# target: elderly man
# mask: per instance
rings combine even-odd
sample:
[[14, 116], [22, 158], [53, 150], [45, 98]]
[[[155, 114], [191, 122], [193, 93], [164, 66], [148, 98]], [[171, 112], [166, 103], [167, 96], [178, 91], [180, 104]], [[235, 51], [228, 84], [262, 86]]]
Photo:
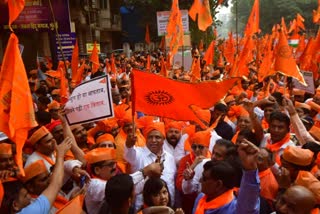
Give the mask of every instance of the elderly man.
[[[173, 200], [175, 197], [175, 191], [174, 180], [176, 171], [176, 167], [174, 157], [167, 152], [163, 150], [163, 145], [165, 137], [165, 128], [163, 123], [157, 122], [150, 125], [144, 129], [144, 134], [146, 138], [146, 147], [136, 147], [135, 144], [137, 137], [130, 133], [128, 135], [124, 152], [126, 160], [130, 163], [132, 168], [132, 172], [137, 171], [154, 162], [158, 162], [162, 163], [164, 168], [162, 174], [161, 178], [167, 183], [169, 191], [172, 201], [172, 205], [174, 204]], [[140, 208], [142, 204], [142, 195], [140, 194], [137, 198], [136, 204], [136, 208]]]

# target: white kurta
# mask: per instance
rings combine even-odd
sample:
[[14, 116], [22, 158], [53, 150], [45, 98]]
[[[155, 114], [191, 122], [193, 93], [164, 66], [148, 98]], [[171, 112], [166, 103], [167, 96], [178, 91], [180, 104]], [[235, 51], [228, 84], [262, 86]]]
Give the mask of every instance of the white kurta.
[[[157, 156], [150, 151], [146, 146], [144, 147], [137, 147], [133, 146], [135, 147], [129, 148], [125, 147], [125, 159], [131, 164], [133, 172], [137, 171], [156, 161], [157, 157]], [[172, 205], [174, 204], [175, 192], [175, 182], [176, 166], [175, 162], [174, 157], [164, 150], [161, 156], [161, 161], [163, 161], [164, 169], [162, 173], [161, 179], [163, 179], [167, 184], [171, 198]], [[142, 196], [141, 194], [137, 196], [136, 203], [136, 208], [140, 208], [143, 204]]]
[[173, 147], [170, 143], [168, 143], [167, 139], [164, 140], [163, 149], [165, 151], [172, 155], [174, 157], [176, 164], [177, 165], [178, 165], [180, 160], [186, 155], [190, 152], [185, 151], [184, 147], [186, 139], [188, 138], [188, 134], [183, 134], [180, 138], [176, 146], [177, 147]]

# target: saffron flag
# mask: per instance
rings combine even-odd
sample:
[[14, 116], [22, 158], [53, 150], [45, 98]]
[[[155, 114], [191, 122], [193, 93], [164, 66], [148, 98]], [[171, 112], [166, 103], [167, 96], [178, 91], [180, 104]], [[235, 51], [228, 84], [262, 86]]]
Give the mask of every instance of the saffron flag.
[[318, 6], [316, 12], [314, 9], [313, 12], [313, 23], [319, 23], [320, 19], [320, 0], [318, 0]]
[[249, 17], [248, 20], [245, 30], [245, 35], [248, 36], [249, 36], [255, 33], [259, 32], [259, 0], [255, 0]]
[[151, 43], [149, 30], [149, 26], [147, 23], [146, 25], [145, 40], [146, 44], [150, 44]]
[[213, 21], [210, 8], [209, 0], [194, 0], [194, 2], [189, 11], [189, 15], [193, 21], [196, 21], [196, 16], [198, 13], [198, 28], [203, 31], [206, 31], [207, 28], [212, 25]]
[[170, 42], [169, 43], [170, 52], [171, 50], [173, 56], [174, 55], [177, 53], [179, 47], [182, 46], [183, 42], [183, 38], [184, 34], [183, 30], [182, 19], [181, 13], [179, 7], [179, 1], [177, 0], [173, 0], [172, 4], [171, 11], [169, 19], [167, 26], [167, 32], [166, 39], [167, 37]]
[[90, 60], [92, 63], [92, 72], [93, 74], [98, 71], [99, 67], [100, 67], [99, 60], [98, 51], [97, 47], [96, 42], [94, 42], [94, 46], [92, 52]]
[[151, 65], [151, 61], [150, 57], [151, 59], [150, 54], [148, 54], [147, 57], [146, 70], [149, 71], [150, 71]]
[[9, 16], [9, 27], [12, 32], [11, 24], [17, 19], [21, 12], [24, 8], [25, 4], [25, 0], [8, 0]]
[[213, 64], [214, 54], [215, 40], [213, 40], [210, 44], [206, 52], [205, 53], [203, 60], [205, 60], [206, 61], [206, 65], [209, 65]]
[[281, 30], [278, 44], [276, 48], [275, 59], [274, 66], [274, 70], [283, 74], [284, 75], [292, 77], [296, 79], [304, 85], [306, 85], [303, 75], [301, 74], [299, 69], [296, 63], [292, 53], [292, 49], [290, 48], [287, 40], [285, 36], [283, 30], [282, 32]]
[[67, 90], [68, 85], [67, 80], [65, 76], [66, 74], [65, 70], [65, 65], [63, 61], [60, 61], [58, 65], [58, 72], [60, 72], [60, 90], [61, 104], [65, 104], [68, 100], [68, 88]]
[[114, 55], [112, 53], [111, 57], [110, 62], [111, 60], [111, 71], [114, 75], [115, 74], [117, 73], [117, 69], [116, 68]]
[[166, 64], [164, 60], [164, 57], [162, 57], [160, 63], [161, 63], [161, 67], [160, 74], [161, 75], [165, 77], [167, 77], [167, 73]]
[[191, 69], [191, 82], [196, 82], [201, 81], [201, 74], [200, 59], [198, 58], [194, 58]]
[[11, 33], [4, 56], [1, 68], [0, 75], [0, 130], [6, 134], [16, 145], [16, 156], [15, 158], [21, 174], [24, 176], [22, 154], [22, 149], [27, 138], [29, 129], [38, 125], [37, 124], [35, 118], [31, 93], [29, 86], [25, 68], [21, 57], [18, 43], [18, 39], [15, 34]]
[[176, 120], [189, 120], [194, 121], [200, 124], [203, 124], [194, 113], [191, 107], [193, 105], [207, 109], [211, 107], [223, 97], [239, 78], [233, 78], [218, 82], [216, 81], [207, 81], [199, 83], [189, 83], [177, 81], [159, 76], [151, 73], [142, 72], [133, 68], [132, 90], [133, 104], [135, 111], [140, 111], [148, 115], [160, 116], [170, 118]]
[[84, 199], [84, 194], [81, 194], [77, 196], [70, 201], [55, 213], [58, 214], [64, 214], [77, 213], [81, 213], [84, 211], [82, 210]]
[[75, 81], [76, 81], [77, 71], [78, 71], [79, 59], [79, 51], [77, 39], [72, 53], [71, 65], [72, 73], [72, 80]]

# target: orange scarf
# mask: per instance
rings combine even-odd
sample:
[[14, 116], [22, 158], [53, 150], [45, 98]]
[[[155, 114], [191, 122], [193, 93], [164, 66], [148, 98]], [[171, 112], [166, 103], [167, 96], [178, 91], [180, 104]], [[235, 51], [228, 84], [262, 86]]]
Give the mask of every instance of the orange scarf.
[[59, 210], [65, 206], [68, 202], [68, 200], [62, 196], [60, 196], [58, 195], [55, 200], [53, 204], [53, 208], [54, 207], [58, 210]]
[[234, 198], [233, 189], [232, 189], [230, 190], [229, 190], [212, 200], [208, 202], [206, 202], [207, 197], [206, 195], [201, 198], [198, 203], [198, 205], [195, 214], [204, 214], [205, 210], [214, 209], [215, 209], [219, 208], [231, 202]]
[[236, 141], [238, 137], [240, 131], [237, 131], [231, 140], [232, 143], [235, 144], [236, 144]]
[[265, 118], [263, 118], [261, 122], [261, 123], [263, 130], [268, 130], [269, 126], [269, 125]]
[[281, 165], [280, 156], [278, 153], [279, 149], [280, 151], [281, 146], [282, 146], [290, 140], [290, 133], [286, 133], [288, 134], [281, 140], [277, 142], [273, 143], [271, 143], [271, 138], [267, 140], [266, 148], [270, 150], [271, 152], [276, 153], [276, 162], [279, 166]]
[[53, 166], [54, 164], [55, 166], [55, 162], [49, 157], [38, 152], [36, 152], [36, 153], [49, 163], [49, 164]]

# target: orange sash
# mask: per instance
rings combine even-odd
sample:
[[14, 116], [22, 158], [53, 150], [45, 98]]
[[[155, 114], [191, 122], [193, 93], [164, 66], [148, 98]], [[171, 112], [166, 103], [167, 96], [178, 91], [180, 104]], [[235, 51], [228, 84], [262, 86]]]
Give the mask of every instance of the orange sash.
[[214, 209], [220, 208], [221, 207], [231, 202], [234, 198], [233, 189], [232, 189], [230, 190], [229, 190], [212, 200], [208, 202], [206, 202], [207, 196], [204, 196], [199, 200], [198, 205], [196, 209], [195, 214], [204, 214], [205, 210]]
[[290, 133], [286, 133], [288, 134], [281, 140], [272, 144], [271, 142], [271, 138], [267, 140], [266, 148], [270, 150], [271, 152], [276, 153], [276, 162], [279, 166], [281, 165], [280, 156], [278, 153], [279, 149], [280, 151], [281, 146], [288, 142], [290, 139]]
[[49, 157], [38, 152], [36, 152], [36, 153], [49, 163], [49, 164], [53, 166], [54, 164], [55, 166], [55, 162]]
[[232, 143], [235, 144], [236, 144], [236, 141], [238, 137], [240, 131], [237, 131], [231, 140]]
[[263, 130], [267, 130], [269, 127], [269, 125], [265, 118], [263, 118], [261, 122], [261, 123]]
[[59, 196], [59, 194], [56, 198], [56, 199], [53, 204], [54, 207], [58, 210], [64, 207], [68, 202], [68, 200], [62, 196]]

